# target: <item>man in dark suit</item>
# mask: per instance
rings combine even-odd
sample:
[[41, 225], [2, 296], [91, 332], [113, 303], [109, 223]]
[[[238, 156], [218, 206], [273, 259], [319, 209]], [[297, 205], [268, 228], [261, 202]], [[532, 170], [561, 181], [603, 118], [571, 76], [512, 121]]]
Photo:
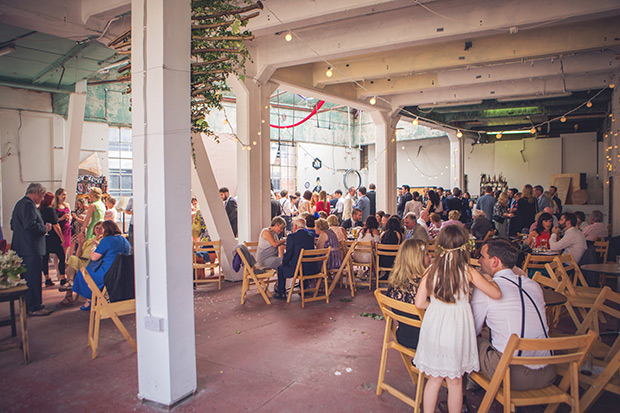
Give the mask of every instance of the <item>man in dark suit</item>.
[[342, 221], [341, 227], [345, 228], [346, 229], [357, 227], [363, 227], [364, 224], [362, 220], [362, 212], [360, 209], [354, 208], [352, 212], [352, 217], [348, 219]]
[[397, 206], [397, 210], [398, 216], [402, 218], [404, 213], [406, 203], [412, 200], [413, 200], [413, 196], [408, 185], [403, 185], [402, 187], [402, 191], [403, 191], [402, 195], [399, 199], [399, 202]]
[[46, 192], [45, 188], [40, 183], [31, 183], [28, 187], [25, 196], [15, 205], [10, 223], [13, 235], [11, 248], [22, 258], [26, 271], [23, 275], [27, 282], [28, 290], [26, 297], [26, 305], [29, 316], [48, 316], [52, 311], [44, 309], [42, 302], [42, 289], [41, 284], [42, 258], [45, 254], [45, 234], [53, 228], [50, 223], [45, 223], [36, 205], [41, 202]]
[[237, 226], [237, 202], [229, 196], [229, 190], [226, 186], [219, 189], [221, 198], [225, 205], [225, 209], [234, 235], [236, 238], [238, 233]]
[[[304, 231], [305, 225], [305, 221], [301, 218], [295, 218], [292, 224], [294, 232], [287, 236], [286, 244], [286, 251], [282, 260], [282, 265], [277, 269], [278, 281], [277, 288], [274, 292], [274, 297], [282, 300], [286, 300], [286, 279], [293, 277], [301, 251], [302, 250], [314, 249], [314, 237], [306, 231]], [[304, 263], [303, 268], [304, 274], [312, 274], [317, 272], [316, 263]]]
[[376, 188], [375, 184], [371, 183], [369, 186], [369, 190], [366, 194], [366, 195], [370, 201], [370, 214], [372, 215], [376, 215]]

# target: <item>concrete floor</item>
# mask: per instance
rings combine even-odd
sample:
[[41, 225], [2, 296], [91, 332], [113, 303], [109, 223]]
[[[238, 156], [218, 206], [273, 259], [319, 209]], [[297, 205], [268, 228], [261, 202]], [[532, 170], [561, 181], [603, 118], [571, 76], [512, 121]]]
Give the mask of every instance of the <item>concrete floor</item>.
[[[375, 395], [384, 322], [359, 315], [379, 311], [373, 295], [367, 290], [358, 291], [354, 300], [344, 289], [335, 289], [329, 304], [318, 302], [310, 303], [302, 310], [298, 295], [291, 304], [276, 300], [269, 306], [252, 289], [244, 306], [239, 304], [241, 284], [225, 282], [220, 292], [214, 284], [199, 287], [195, 294], [195, 315], [198, 387], [194, 395], [175, 406], [174, 411], [251, 411], [312, 412], [330, 410], [352, 412], [373, 412], [412, 411], [407, 405], [385, 392], [380, 396]], [[109, 319], [102, 322], [98, 357], [93, 361], [87, 342], [88, 312], [79, 311], [77, 306], [57, 310], [49, 317], [28, 318], [32, 362], [25, 366], [18, 350], [0, 353], [0, 412], [43, 411], [162, 411], [162, 407], [138, 400], [136, 356]], [[412, 395], [414, 389], [398, 355], [393, 351], [388, 357], [386, 381]], [[620, 401], [620, 397], [607, 394], [601, 399], [592, 411], [613, 411]], [[54, 287], [44, 288], [44, 302], [49, 309], [64, 296]], [[468, 400], [475, 410], [485, 392], [468, 393]], [[121, 318], [135, 337], [135, 320], [129, 315]], [[0, 329], [0, 345], [10, 334], [10, 327]], [[0, 318], [8, 316], [8, 304], [1, 304]], [[536, 412], [543, 410], [536, 407], [523, 411]], [[501, 406], [496, 403], [492, 411], [501, 411]], [[446, 399], [443, 388], [439, 400]]]

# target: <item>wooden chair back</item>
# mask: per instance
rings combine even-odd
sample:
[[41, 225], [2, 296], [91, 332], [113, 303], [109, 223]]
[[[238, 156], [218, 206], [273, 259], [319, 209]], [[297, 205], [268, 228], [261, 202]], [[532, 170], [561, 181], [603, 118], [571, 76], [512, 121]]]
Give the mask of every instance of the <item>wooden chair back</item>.
[[[595, 332], [591, 331], [584, 335], [565, 337], [537, 339], [521, 339], [515, 334], [511, 335], [494, 374], [492, 378], [487, 377], [484, 373], [478, 372], [471, 373], [471, 377], [487, 391], [479, 408], [479, 412], [488, 412], [492, 403], [495, 399], [504, 406], [504, 412], [515, 411], [516, 407], [522, 406], [551, 404], [556, 407], [546, 411], [555, 411], [559, 403], [566, 403], [570, 405], [573, 412], [581, 412], [579, 396], [578, 370], [588, 354], [598, 336]], [[510, 387], [510, 367], [517, 365], [560, 365], [568, 363], [567, 373], [557, 387], [553, 384], [542, 389], [523, 391], [512, 391]], [[520, 356], [514, 356], [515, 352], [520, 350], [527, 351], [549, 351], [551, 355], [542, 357]]]
[[256, 255], [258, 247], [259, 242], [257, 241], [244, 241], [243, 243], [252, 255]]
[[[399, 343], [396, 338], [397, 322], [406, 324], [412, 327], [420, 328], [424, 314], [424, 310], [418, 309], [415, 305], [395, 300], [385, 295], [386, 289], [377, 289], [374, 293], [386, 323], [381, 354], [379, 375], [376, 394], [379, 395], [385, 390], [397, 398], [414, 408], [415, 413], [420, 412], [420, 406], [422, 399], [422, 394], [424, 383], [424, 375], [412, 364], [412, 360], [415, 356], [416, 350], [404, 346]], [[389, 349], [396, 350], [400, 355], [416, 390], [415, 398], [412, 398], [403, 392], [397, 389], [393, 386], [385, 382], [385, 378], [388, 352]], [[398, 313], [396, 311], [417, 316], [418, 319], [408, 317]]]
[[[355, 246], [351, 258], [351, 265], [353, 269], [358, 268], [364, 268], [368, 269], [368, 280], [364, 279], [356, 278], [356, 286], [368, 286], [369, 290], [372, 289], [373, 279], [375, 275], [375, 268], [374, 249], [372, 241], [347, 241], [348, 246]], [[359, 254], [369, 254], [369, 262], [359, 261]], [[356, 260], [356, 254], [358, 258]]]
[[[221, 241], [193, 241], [193, 261], [194, 285], [209, 283], [218, 283], [218, 290], [221, 290], [221, 281], [223, 277], [221, 265]], [[200, 255], [208, 255], [209, 255], [211, 261], [203, 261], [200, 259]], [[204, 278], [199, 278], [199, 273], [203, 273]], [[214, 275], [207, 274], [207, 271], [212, 271]]]
[[272, 295], [269, 289], [269, 285], [277, 281], [274, 277], [275, 275], [275, 270], [271, 269], [257, 275], [255, 267], [250, 266], [240, 248], [237, 248], [236, 251], [242, 261], [243, 267], [243, 274], [241, 298], [241, 304], [244, 304], [248, 292], [251, 286], [255, 285], [257, 289], [267, 304], [271, 304], [270, 298]]
[[[589, 287], [587, 282], [579, 266], [575, 260], [572, 254], [568, 253], [569, 254], [562, 254], [555, 257], [555, 261], [559, 270], [565, 275], [571, 279], [574, 286], [577, 287], [581, 286], [584, 287]], [[574, 276], [570, 277], [569, 274], [572, 270]]]
[[492, 238], [497, 232], [497, 230], [495, 229], [490, 229], [485, 236], [482, 241], [483, 243]]
[[88, 336], [88, 344], [91, 348], [92, 352], [92, 359], [96, 358], [98, 347], [100, 324], [100, 320], [110, 318], [134, 351], [137, 351], [136, 342], [131, 336], [119, 317], [124, 315], [135, 314], [136, 310], [135, 299], [114, 302], [110, 303], [106, 296], [106, 287], [100, 290], [85, 267], [81, 270], [84, 279], [92, 293], [91, 301]]
[[[290, 303], [293, 294], [299, 292], [301, 295], [302, 308], [305, 308], [305, 303], [320, 300], [324, 300], [329, 304], [329, 291], [328, 280], [327, 261], [331, 251], [331, 247], [320, 249], [302, 249], [296, 267], [292, 282], [292, 286], [287, 297], [287, 302]], [[318, 267], [318, 272], [314, 274], [304, 274], [303, 264], [315, 263]], [[315, 288], [308, 288], [308, 292], [314, 293], [312, 297], [305, 297], [306, 288], [303, 281], [317, 280]], [[324, 285], [324, 295], [319, 295], [319, 291]], [[299, 286], [296, 290], [295, 285], [298, 281]]]
[[545, 268], [545, 264], [553, 261], [556, 256], [550, 255], [538, 255], [528, 254], [523, 264], [522, 268], [527, 275], [528, 269], [536, 269], [541, 270]]
[[436, 255], [436, 242], [434, 241], [429, 241], [427, 245], [427, 250], [429, 255], [431, 259], [434, 259]]
[[390, 266], [383, 267], [380, 265], [381, 257], [390, 257], [395, 258], [401, 245], [386, 244], [376, 243], [375, 246], [375, 260], [376, 258], [375, 266], [377, 275], [376, 280], [376, 289], [379, 288], [381, 283], [385, 284], [389, 283], [387, 279], [383, 280], [380, 280], [382, 270], [389, 273], [392, 269], [394, 265]]
[[604, 238], [598, 238], [593, 244], [594, 247], [596, 252], [601, 260], [602, 264], [607, 262], [608, 253], [609, 249], [609, 240], [608, 240]]

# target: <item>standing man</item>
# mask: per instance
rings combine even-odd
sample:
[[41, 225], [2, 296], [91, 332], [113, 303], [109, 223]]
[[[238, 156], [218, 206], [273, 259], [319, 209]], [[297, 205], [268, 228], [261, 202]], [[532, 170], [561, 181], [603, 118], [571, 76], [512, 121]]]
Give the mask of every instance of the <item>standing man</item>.
[[[291, 232], [292, 217], [298, 213], [298, 212], [294, 204], [289, 199], [287, 190], [282, 190], [280, 193], [281, 198], [280, 200], [282, 215], [286, 223], [286, 229]], [[294, 198], [294, 195], [291, 195], [291, 198]]]
[[556, 203], [558, 210], [557, 217], [561, 216], [562, 210], [562, 202], [558, 196], [557, 195], [557, 187], [555, 186], [550, 186], [549, 189], [552, 199]]
[[226, 186], [219, 189], [221, 198], [224, 203], [226, 212], [235, 238], [238, 236], [238, 228], [237, 224], [238, 220], [237, 206], [237, 202], [229, 196], [229, 190]]
[[366, 194], [366, 195], [370, 201], [370, 214], [372, 215], [376, 215], [376, 193], [375, 188], [376, 190], [375, 184], [371, 183], [369, 186], [369, 190]]
[[408, 185], [404, 185], [402, 186], [403, 192], [403, 194], [400, 199], [400, 202], [397, 207], [397, 213], [398, 211], [400, 217], [402, 217], [403, 216], [406, 204], [410, 201], [413, 200], [413, 196]]
[[[293, 233], [289, 234], [286, 240], [286, 251], [282, 259], [282, 265], [278, 266], [277, 273], [278, 280], [276, 289], [274, 291], [274, 297], [281, 300], [286, 300], [286, 279], [294, 276], [295, 271], [302, 249], [307, 250], [314, 249], [314, 237], [308, 232], [304, 230], [306, 223], [302, 218], [295, 218], [292, 223]], [[304, 274], [312, 274], [316, 272], [316, 263], [303, 263], [303, 270]]]
[[351, 218], [355, 196], [355, 189], [354, 187], [350, 187], [348, 191], [348, 193], [345, 197], [344, 201], [343, 214], [342, 218], [345, 220]]
[[22, 258], [26, 271], [24, 275], [28, 288], [26, 296], [26, 305], [29, 316], [46, 316], [52, 313], [51, 309], [47, 311], [42, 303], [42, 289], [41, 284], [42, 258], [45, 254], [45, 235], [53, 226], [49, 223], [45, 224], [42, 217], [36, 206], [43, 200], [46, 190], [40, 183], [31, 183], [28, 187], [25, 196], [15, 205], [10, 223], [13, 235], [11, 248]]
[[355, 205], [355, 208], [359, 209], [362, 213], [362, 222], [365, 222], [366, 218], [370, 215], [370, 200], [366, 195], [367, 191], [365, 186], [361, 186], [358, 191], [359, 191], [359, 197], [358, 201]]
[[341, 222], [343, 218], [344, 204], [344, 198], [341, 196], [343, 195], [341, 190], [340, 189], [336, 189], [334, 193], [335, 198], [337, 201], [335, 206], [334, 207], [333, 212], [337, 217], [339, 221], [340, 222]]
[[[490, 330], [491, 342], [478, 336], [478, 346], [480, 365], [480, 370], [489, 377], [493, 376], [511, 335], [516, 334], [523, 338], [540, 339], [547, 337], [548, 330], [543, 292], [538, 283], [525, 276], [516, 274], [512, 269], [517, 265], [518, 252], [509, 240], [501, 238], [488, 240], [482, 247], [480, 261], [483, 273], [492, 274], [493, 280], [501, 290], [503, 296], [498, 300], [492, 299], [479, 290], [474, 288], [471, 300], [471, 305], [475, 323], [476, 334], [479, 334], [485, 321]], [[512, 389], [520, 391], [543, 388], [553, 383], [556, 377], [555, 365], [517, 365], [510, 367], [510, 385]], [[522, 355], [526, 357], [542, 357], [550, 355], [548, 351], [524, 351]]]
[[493, 194], [493, 190], [491, 186], [486, 186], [484, 190], [484, 195], [479, 198], [476, 204], [475, 209], [479, 209], [484, 211], [486, 215], [487, 219], [493, 216], [493, 210], [494, 206], [497, 201]]
[[540, 185], [536, 185], [533, 189], [534, 196], [536, 197], [537, 201], [538, 208], [537, 212], [543, 211], [547, 207], [551, 207], [551, 205], [550, 201], [547, 197], [543, 195], [544, 193], [544, 188]]

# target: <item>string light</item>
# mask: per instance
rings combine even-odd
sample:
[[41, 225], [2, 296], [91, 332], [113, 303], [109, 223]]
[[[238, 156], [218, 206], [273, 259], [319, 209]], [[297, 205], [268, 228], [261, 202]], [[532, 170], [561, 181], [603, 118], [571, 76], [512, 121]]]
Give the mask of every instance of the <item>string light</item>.
[[415, 117], [412, 123], [414, 126], [418, 126], [419, 124], [419, 120], [416, 116], [416, 119]]
[[499, 132], [496, 134], [496, 138], [499, 139], [503, 138], [502, 137], [502, 133], [500, 132]]
[[456, 135], [458, 138], [462, 138], [463, 134], [459, 129]]
[[257, 134], [259, 136], [261, 136], [262, 132], [260, 131], [258, 131]]
[[252, 149], [251, 146], [248, 145], [247, 148], [248, 152], [249, 151]]
[[613, 89], [615, 87], [615, 83], [614, 85], [613, 83], [609, 85], [609, 88]]
[[247, 149], [246, 148], [245, 145], [242, 145], [241, 148], [243, 150]]
[[223, 122], [224, 125], [227, 125], [228, 124], [228, 120], [226, 119], [224, 119]]
[[375, 105], [376, 103], [376, 98], [374, 95], [369, 101], [369, 102], [371, 105]]
[[332, 67], [328, 67], [328, 68], [325, 74], [328, 77], [332, 77], [333, 73], [332, 69], [330, 68]]
[[532, 134], [536, 134], [536, 129], [537, 128], [533, 127], [530, 129], [530, 133]]
[[591, 101], [589, 101], [586, 103], [586, 107], [591, 108], [593, 105]]
[[252, 143], [255, 147], [257, 145], [257, 141], [253, 141]]
[[285, 36], [285, 40], [288, 42], [290, 42], [292, 39], [292, 35], [289, 31]]
[[562, 116], [560, 119], [560, 120], [562, 123], [566, 122], [567, 119], [566, 116]]

